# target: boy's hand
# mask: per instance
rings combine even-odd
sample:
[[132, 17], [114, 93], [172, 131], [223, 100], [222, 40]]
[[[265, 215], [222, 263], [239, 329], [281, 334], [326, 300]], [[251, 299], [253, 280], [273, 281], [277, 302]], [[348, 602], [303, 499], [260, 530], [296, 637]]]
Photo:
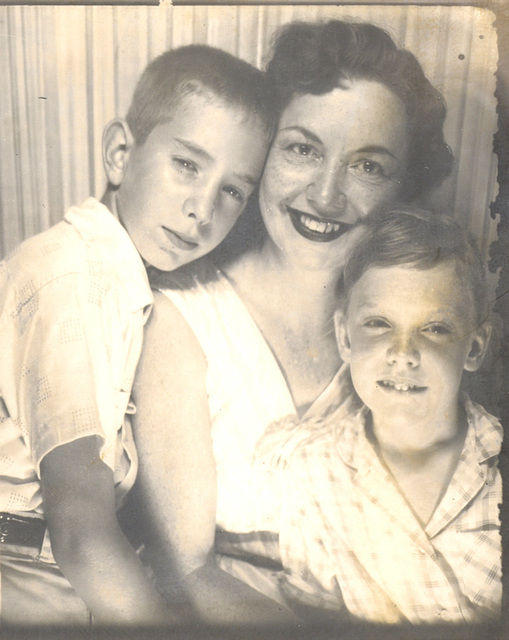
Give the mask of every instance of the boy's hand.
[[162, 601], [155, 589], [150, 583], [142, 564], [123, 534], [116, 518], [113, 472], [100, 458], [96, 437], [88, 436], [56, 448], [46, 455], [41, 462], [41, 481], [45, 513], [55, 559], [63, 573], [90, 610], [96, 622], [106, 624], [160, 625], [174, 623], [177, 618]]

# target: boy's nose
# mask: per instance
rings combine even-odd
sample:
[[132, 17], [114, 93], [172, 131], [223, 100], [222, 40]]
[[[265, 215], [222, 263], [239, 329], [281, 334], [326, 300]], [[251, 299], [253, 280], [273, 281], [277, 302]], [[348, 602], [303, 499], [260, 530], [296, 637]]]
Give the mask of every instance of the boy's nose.
[[407, 366], [414, 367], [418, 366], [420, 359], [420, 355], [411, 338], [402, 336], [397, 339], [388, 347], [386, 357], [388, 364], [401, 364]]
[[211, 222], [214, 212], [214, 199], [207, 194], [200, 195], [196, 194], [196, 195], [186, 200], [184, 204], [183, 211], [185, 216], [196, 220], [200, 224], [207, 224]]
[[322, 167], [315, 175], [313, 181], [309, 184], [306, 194], [308, 202], [312, 205], [316, 212], [324, 216], [333, 218], [343, 213], [346, 208], [347, 203], [347, 199], [344, 188], [344, 177], [342, 169], [336, 170], [330, 168]]

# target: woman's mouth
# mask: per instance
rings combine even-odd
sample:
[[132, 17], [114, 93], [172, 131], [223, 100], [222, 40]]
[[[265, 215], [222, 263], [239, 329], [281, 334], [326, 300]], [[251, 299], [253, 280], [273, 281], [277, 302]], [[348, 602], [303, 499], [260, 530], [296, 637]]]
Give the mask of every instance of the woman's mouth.
[[329, 242], [337, 239], [346, 232], [351, 229], [352, 225], [332, 220], [325, 220], [297, 210], [287, 206], [286, 208], [292, 223], [296, 231], [305, 238], [317, 242]]

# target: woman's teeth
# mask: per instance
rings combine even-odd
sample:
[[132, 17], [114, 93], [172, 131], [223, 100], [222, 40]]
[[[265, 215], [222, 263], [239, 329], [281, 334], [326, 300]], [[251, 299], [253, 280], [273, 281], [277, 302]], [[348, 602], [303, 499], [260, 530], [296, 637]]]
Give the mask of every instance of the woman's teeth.
[[337, 233], [340, 229], [340, 223], [322, 222], [317, 220], [305, 214], [300, 214], [300, 223], [308, 229], [322, 233]]
[[352, 225], [340, 222], [322, 220], [311, 215], [289, 207], [286, 208], [294, 227], [299, 234], [308, 239], [315, 242], [330, 242], [336, 240], [350, 229]]

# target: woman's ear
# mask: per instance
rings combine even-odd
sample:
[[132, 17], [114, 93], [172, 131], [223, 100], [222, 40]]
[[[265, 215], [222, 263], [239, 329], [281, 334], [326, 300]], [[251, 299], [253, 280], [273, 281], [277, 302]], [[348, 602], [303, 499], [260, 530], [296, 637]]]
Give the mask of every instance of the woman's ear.
[[486, 354], [490, 339], [492, 330], [492, 326], [489, 321], [485, 321], [477, 328], [473, 331], [471, 340], [470, 349], [465, 361], [464, 368], [466, 371], [473, 372], [477, 370], [481, 365]]
[[350, 362], [350, 345], [346, 325], [346, 317], [342, 310], [337, 310], [334, 315], [334, 323], [336, 339], [340, 356], [344, 362]]
[[126, 121], [120, 118], [116, 118], [107, 124], [103, 132], [102, 145], [103, 164], [108, 182], [112, 185], [118, 187], [121, 183], [128, 165], [129, 157], [134, 141], [129, 127]]

